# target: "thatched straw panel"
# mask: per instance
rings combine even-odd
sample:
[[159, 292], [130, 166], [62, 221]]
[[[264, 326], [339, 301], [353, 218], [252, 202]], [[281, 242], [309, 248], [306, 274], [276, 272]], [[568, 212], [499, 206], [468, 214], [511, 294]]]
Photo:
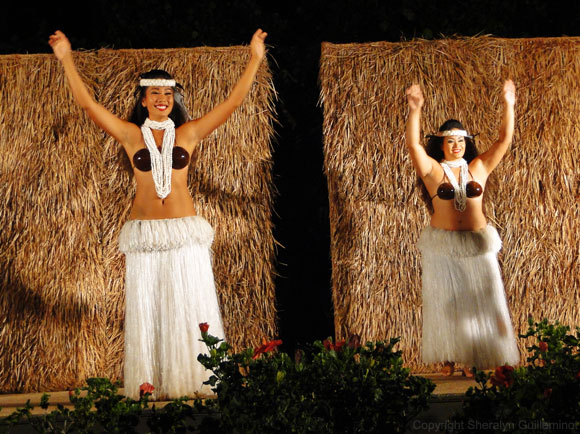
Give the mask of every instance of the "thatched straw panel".
[[[0, 267], [2, 282], [0, 325], [0, 391], [31, 391], [64, 389], [80, 385], [89, 376], [105, 376], [122, 380], [124, 296], [124, 261], [117, 244], [118, 234], [130, 211], [134, 187], [131, 172], [120, 168], [127, 162], [118, 144], [97, 128], [75, 104], [66, 85], [62, 69], [52, 55], [0, 56], [0, 151], [5, 158], [0, 159], [0, 197], [4, 205], [0, 213]], [[217, 231], [214, 243], [214, 271], [228, 339], [237, 349], [255, 344], [276, 334], [273, 275], [273, 241], [270, 218], [272, 197], [270, 140], [272, 133], [274, 91], [268, 66], [264, 61], [250, 95], [227, 123], [203, 141], [190, 168], [190, 186], [199, 214], [205, 217]], [[134, 102], [133, 94], [139, 73], [155, 68], [168, 69], [184, 87], [186, 104], [193, 117], [199, 117], [227, 97], [250, 56], [247, 47], [164, 50], [106, 50], [75, 54], [77, 65], [96, 99], [118, 116], [126, 118]]]
[[500, 257], [508, 300], [517, 333], [526, 331], [528, 316], [548, 318], [579, 326], [580, 278], [579, 244], [575, 235], [580, 232], [580, 128], [576, 125], [580, 114], [580, 38], [517, 40], [478, 37], [465, 39], [336, 45], [323, 43], [320, 74], [324, 112], [325, 167], [329, 186], [331, 232], [332, 278], [336, 333], [339, 340], [357, 332], [365, 339], [383, 339], [400, 335], [406, 363], [420, 373], [431, 369], [420, 362], [421, 318], [420, 258], [416, 245], [420, 232], [429, 221], [428, 213], [420, 198], [416, 176], [405, 147], [404, 136], [407, 108], [404, 90], [411, 84], [420, 83], [426, 98], [421, 125], [423, 134], [433, 132], [448, 118], [460, 119], [470, 131], [479, 133], [478, 148], [483, 152], [497, 138], [501, 115], [501, 87], [504, 79], [512, 78], [517, 85], [516, 130], [512, 147], [488, 183], [485, 206], [488, 219], [497, 226], [504, 244]]
[[[103, 169], [102, 159], [96, 159], [91, 155], [102, 154], [98, 131], [83, 120], [83, 112], [73, 103], [60, 68], [49, 55], [5, 56], [1, 58], [0, 126], [0, 196], [3, 205], [0, 210], [0, 271], [2, 278], [0, 301], [0, 391], [49, 389], [73, 387], [77, 379], [95, 375], [102, 371], [106, 354], [103, 350], [107, 346], [105, 304], [105, 272], [99, 235], [101, 222], [98, 179]], [[86, 54], [77, 59], [88, 83], [94, 83], [89, 67], [94, 61], [94, 55]]]

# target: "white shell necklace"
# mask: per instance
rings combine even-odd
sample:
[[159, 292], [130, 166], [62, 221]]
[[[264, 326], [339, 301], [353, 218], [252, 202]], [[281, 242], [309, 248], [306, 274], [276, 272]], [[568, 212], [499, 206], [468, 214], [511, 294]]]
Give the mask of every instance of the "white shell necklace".
[[[465, 211], [466, 207], [467, 199], [466, 187], [468, 176], [468, 166], [465, 159], [462, 158], [454, 161], [449, 161], [445, 160], [440, 163], [447, 177], [455, 190], [454, 203], [455, 209], [461, 212]], [[450, 168], [460, 167], [459, 182]]]
[[[147, 118], [141, 127], [143, 137], [150, 154], [152, 174], [157, 195], [159, 198], [163, 199], [168, 196], [171, 191], [172, 159], [173, 149], [175, 138], [175, 123], [169, 118], [162, 122], [153, 121]], [[161, 153], [157, 148], [155, 140], [151, 129], [164, 130]]]

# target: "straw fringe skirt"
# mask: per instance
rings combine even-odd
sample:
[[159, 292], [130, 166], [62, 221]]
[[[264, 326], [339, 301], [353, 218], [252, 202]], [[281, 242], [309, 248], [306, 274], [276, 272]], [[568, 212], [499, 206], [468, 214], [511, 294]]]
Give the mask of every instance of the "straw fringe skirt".
[[423, 274], [422, 278], [423, 318], [422, 358], [425, 363], [449, 361], [462, 363], [468, 367], [475, 366], [480, 369], [490, 369], [506, 363], [518, 364], [519, 354], [508, 309], [496, 253], [501, 249], [501, 241], [495, 228], [489, 225], [484, 229], [477, 231], [450, 231], [429, 227], [425, 228], [420, 237], [418, 245], [422, 255]]
[[130, 220], [123, 226], [119, 240], [120, 249], [126, 256], [126, 299], [124, 389], [125, 395], [135, 399], [139, 399], [139, 386], [147, 381], [155, 387], [154, 399], [177, 398], [185, 395], [192, 396], [198, 393], [211, 393], [210, 387], [201, 385], [211, 374], [197, 360], [198, 353], [206, 352], [205, 344], [199, 342], [200, 336], [199, 323], [208, 322], [211, 334], [223, 338], [224, 334], [211, 265], [211, 248], [214, 232], [208, 221], [199, 216], [181, 218], [153, 220]]

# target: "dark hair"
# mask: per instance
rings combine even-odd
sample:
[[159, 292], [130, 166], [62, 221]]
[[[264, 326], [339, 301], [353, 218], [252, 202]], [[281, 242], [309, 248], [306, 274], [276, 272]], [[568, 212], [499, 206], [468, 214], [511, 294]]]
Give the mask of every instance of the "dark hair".
[[[183, 87], [177, 82], [173, 88], [174, 94], [174, 106], [169, 116], [174, 122], [176, 127], [178, 127], [191, 119], [183, 103]], [[140, 127], [148, 116], [147, 108], [142, 106], [142, 101], [145, 96], [147, 87], [139, 85], [135, 92], [136, 101], [128, 120]], [[166, 71], [158, 69], [154, 69], [140, 75], [139, 79], [173, 79], [173, 77]]]
[[[440, 162], [444, 160], [444, 154], [442, 148], [444, 137], [430, 135], [426, 147], [426, 151], [428, 155], [437, 161]], [[465, 152], [463, 158], [467, 161], [468, 165], [478, 154], [477, 148], [473, 137], [465, 137]], [[418, 182], [422, 197], [431, 214], [434, 212], [431, 198], [422, 180], [419, 177]], [[441, 125], [438, 131], [440, 132], [455, 129], [465, 130], [465, 129], [461, 122], [454, 119], [449, 119]]]
[[[444, 160], [444, 154], [442, 148], [444, 137], [439, 137], [431, 134], [427, 143], [426, 150], [427, 154], [439, 162]], [[474, 138], [472, 137], [465, 137], [465, 152], [463, 158], [467, 161], [468, 165], [478, 154]], [[440, 132], [448, 130], [456, 129], [465, 130], [464, 126], [458, 121], [454, 119], [449, 119], [441, 125], [438, 131]]]

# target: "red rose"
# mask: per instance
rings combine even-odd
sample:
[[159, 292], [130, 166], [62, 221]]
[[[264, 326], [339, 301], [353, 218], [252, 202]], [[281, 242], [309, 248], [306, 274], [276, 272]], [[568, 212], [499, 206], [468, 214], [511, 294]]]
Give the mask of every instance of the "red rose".
[[540, 342], [538, 346], [540, 351], [542, 352], [546, 352], [548, 349], [548, 343], [547, 343], [543, 341], [541, 342]]
[[545, 398], [549, 398], [551, 396], [552, 392], [552, 388], [547, 388], [545, 389], [543, 394]]
[[252, 357], [253, 360], [257, 359], [263, 352], [264, 354], [265, 345], [263, 345], [259, 347], [255, 349], [254, 348], [254, 353]]
[[576, 377], [575, 378], [580, 380], [580, 370], [576, 375]]
[[512, 366], [505, 364], [507, 365], [497, 367], [494, 374], [490, 380], [493, 385], [498, 386], [509, 387], [514, 383], [513, 375], [514, 369]]
[[323, 343], [325, 349], [329, 351], [333, 350], [337, 352], [339, 352], [344, 345], [345, 345], [345, 341], [337, 341], [334, 345], [331, 340], [332, 339], [326, 339]]
[[259, 347], [254, 349], [254, 353], [252, 357], [252, 359], [256, 359], [258, 358], [260, 354], [264, 353], [267, 346], [267, 342], [264, 338], [262, 341], [262, 345]]
[[282, 344], [282, 340], [272, 340], [266, 344], [266, 348], [264, 351], [265, 353], [269, 352], [273, 350], [278, 346]]
[[201, 323], [200, 322], [199, 327], [202, 333], [207, 333], [208, 329], [209, 329], [209, 325], [206, 323]]
[[272, 340], [272, 341], [264, 343], [259, 347], [255, 349], [254, 348], [254, 353], [252, 357], [254, 360], [258, 358], [262, 353], [266, 353], [271, 351], [277, 347], [278, 346], [282, 344], [282, 340]]
[[343, 340], [339, 341], [337, 341], [334, 346], [334, 350], [337, 352], [341, 351], [342, 347], [345, 345], [345, 341]]
[[139, 386], [139, 393], [140, 397], [144, 396], [145, 394], [149, 394], [149, 395], [155, 390], [154, 386], [147, 382], [144, 383]]

